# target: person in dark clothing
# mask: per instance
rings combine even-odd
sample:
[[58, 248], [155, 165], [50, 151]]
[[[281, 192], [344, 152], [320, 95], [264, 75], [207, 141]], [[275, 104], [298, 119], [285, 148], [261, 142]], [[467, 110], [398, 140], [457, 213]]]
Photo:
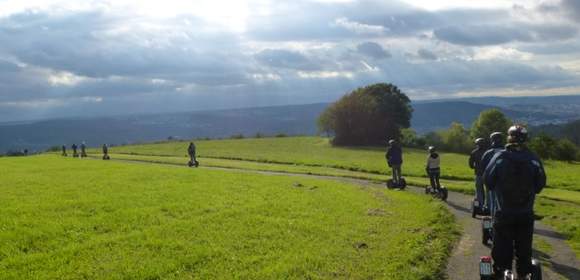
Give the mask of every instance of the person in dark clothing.
[[441, 188], [440, 181], [439, 183], [440, 175], [440, 158], [437, 152], [436, 151], [435, 147], [431, 146], [429, 148], [428, 147], [429, 155], [427, 159], [426, 170], [428, 175], [429, 175], [431, 187], [434, 190], [439, 191]]
[[86, 150], [86, 145], [84, 141], [83, 141], [81, 145], [81, 157], [87, 157]]
[[471, 169], [474, 169], [475, 175], [476, 199], [478, 203], [479, 207], [484, 208], [485, 202], [485, 193], [483, 185], [482, 175], [485, 170], [485, 166], [481, 166], [481, 161], [482, 157], [485, 152], [485, 140], [482, 138], [478, 138], [475, 140], [476, 148], [471, 152], [468, 164]]
[[74, 143], [71, 147], [73, 151], [73, 157], [78, 157], [77, 149], [77, 145], [75, 144]]
[[188, 154], [190, 158], [190, 164], [193, 165], [197, 166], [196, 153], [196, 147], [194, 143], [192, 142], [190, 142], [190, 144], [188, 148]]
[[[480, 165], [484, 171], [495, 154], [500, 152], [500, 151], [504, 150], [504, 138], [503, 133], [499, 132], [493, 132], [490, 136], [491, 147], [483, 154]], [[493, 213], [494, 209], [493, 208], [494, 195], [485, 184], [484, 181], [484, 187], [485, 187], [488, 199], [486, 200], [485, 209], [488, 213]]]
[[507, 268], [511, 270], [514, 251], [516, 258], [516, 268], [519, 280], [532, 273], [532, 243], [534, 224], [534, 207], [535, 197], [546, 186], [546, 175], [541, 161], [526, 147], [527, 131], [525, 127], [516, 124], [508, 129], [508, 143], [505, 150], [496, 153], [488, 165], [484, 173], [485, 184], [495, 193], [495, 212], [493, 225], [494, 233], [494, 243], [492, 249], [492, 256], [494, 263], [494, 272], [500, 276]]
[[398, 186], [401, 182], [402, 175], [401, 172], [401, 168], [403, 160], [402, 157], [402, 149], [395, 140], [389, 140], [389, 147], [385, 155], [387, 162], [388, 166], [392, 168], [392, 176], [393, 182]]
[[62, 156], [65, 156], [66, 158], [67, 154], [66, 149], [66, 145], [62, 145]]
[[106, 160], [110, 159], [109, 155], [108, 154], [108, 146], [105, 144], [104, 143], [102, 147], [103, 155], [103, 159]]

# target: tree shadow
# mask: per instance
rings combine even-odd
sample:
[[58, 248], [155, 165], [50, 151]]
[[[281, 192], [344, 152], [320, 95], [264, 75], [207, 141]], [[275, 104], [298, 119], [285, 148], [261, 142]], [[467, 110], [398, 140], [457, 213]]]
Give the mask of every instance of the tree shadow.
[[533, 254], [536, 258], [545, 263], [549, 265], [553, 271], [557, 273], [565, 279], [575, 280], [576, 279], [580, 279], [580, 272], [579, 268], [573, 267], [568, 265], [562, 264], [552, 261], [551, 256], [539, 250], [533, 249]]
[[561, 240], [567, 240], [565, 236], [560, 233], [551, 230], [535, 228], [534, 231], [534, 233], [539, 235], [548, 237]]

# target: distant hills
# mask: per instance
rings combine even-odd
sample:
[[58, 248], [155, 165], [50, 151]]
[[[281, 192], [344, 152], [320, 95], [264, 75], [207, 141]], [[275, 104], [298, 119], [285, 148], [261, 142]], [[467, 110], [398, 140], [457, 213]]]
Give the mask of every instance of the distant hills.
[[[202, 138], [223, 138], [238, 134], [252, 137], [257, 133], [268, 135], [284, 134], [291, 135], [312, 135], [317, 133], [316, 120], [319, 114], [327, 107], [328, 103], [296, 105], [238, 109], [140, 115], [79, 119], [60, 119], [30, 122], [0, 123], [0, 153], [10, 150], [27, 149], [31, 151], [41, 151], [56, 145], [86, 142], [90, 146], [97, 146], [103, 143], [114, 144], [123, 144], [163, 140], [169, 137], [179, 139]], [[481, 111], [491, 108], [499, 108], [511, 118], [534, 125], [559, 124], [580, 118], [580, 96], [560, 96], [556, 97], [525, 97], [509, 98], [493, 97], [413, 102], [414, 112], [411, 126], [420, 133], [446, 128], [453, 121], [459, 122], [469, 127]]]

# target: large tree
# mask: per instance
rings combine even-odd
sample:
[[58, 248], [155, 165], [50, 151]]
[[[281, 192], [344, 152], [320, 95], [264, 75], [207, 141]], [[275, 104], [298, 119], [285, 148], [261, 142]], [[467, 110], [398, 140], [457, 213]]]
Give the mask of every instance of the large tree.
[[491, 133], [496, 132], [501, 132], [505, 134], [509, 128], [512, 124], [512, 121], [507, 118], [499, 109], [490, 109], [481, 112], [479, 116], [475, 121], [472, 126], [471, 131], [471, 137], [475, 139], [476, 138], [483, 138], [487, 139]]
[[382, 145], [389, 139], [399, 139], [401, 134], [400, 129], [409, 127], [412, 113], [412, 108], [410, 104], [410, 99], [394, 85], [385, 83], [380, 83], [364, 87], [359, 88], [344, 96], [324, 111], [319, 118], [318, 123], [320, 130], [325, 132], [334, 134], [333, 144], [340, 145]]

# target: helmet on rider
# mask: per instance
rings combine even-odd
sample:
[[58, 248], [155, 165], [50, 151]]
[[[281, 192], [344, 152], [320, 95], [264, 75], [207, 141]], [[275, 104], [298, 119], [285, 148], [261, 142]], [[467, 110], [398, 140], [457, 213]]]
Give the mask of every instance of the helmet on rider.
[[482, 147], [485, 145], [485, 139], [481, 138], [477, 138], [474, 142], [477, 146]]
[[429, 153], [434, 153], [436, 150], [437, 149], [433, 146], [429, 146], [428, 149]]
[[521, 144], [527, 141], [528, 135], [527, 129], [524, 126], [520, 125], [512, 125], [508, 130], [508, 142], [510, 143], [517, 144]]
[[392, 139], [388, 141], [388, 144], [392, 146], [392, 145], [396, 144], [396, 140]]
[[490, 134], [490, 139], [491, 143], [500, 143], [500, 145], [503, 141], [503, 133], [499, 132], [494, 132]]

